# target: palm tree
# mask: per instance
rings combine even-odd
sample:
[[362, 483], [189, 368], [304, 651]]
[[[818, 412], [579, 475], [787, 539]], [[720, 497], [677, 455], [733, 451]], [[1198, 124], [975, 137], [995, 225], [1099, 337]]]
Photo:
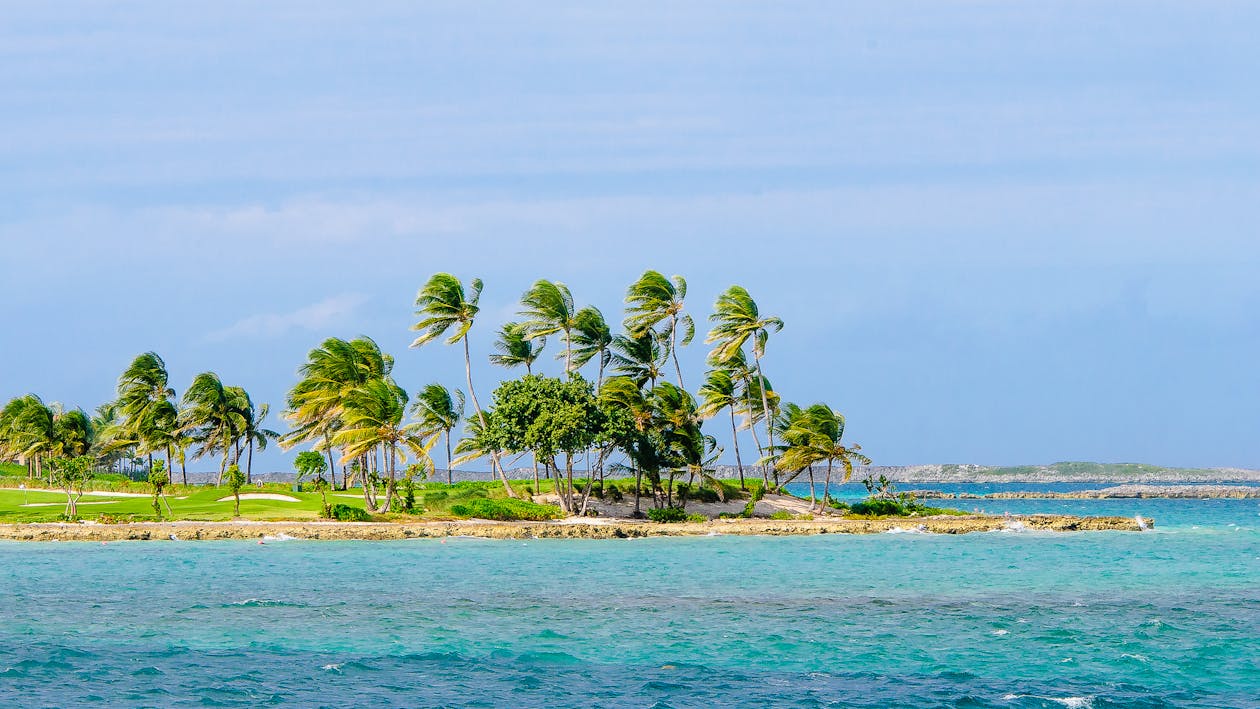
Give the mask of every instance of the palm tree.
[[507, 323], [500, 330], [498, 339], [493, 344], [498, 353], [489, 355], [490, 363], [510, 369], [522, 365], [526, 366], [527, 374], [532, 374], [532, 364], [537, 360], [545, 346], [546, 342], [546, 337], [530, 338], [519, 323]]
[[[625, 327], [633, 336], [654, 330], [659, 325], [665, 325], [657, 335], [668, 342], [677, 373], [679, 386], [684, 387], [682, 374], [677, 354], [678, 347], [690, 344], [695, 334], [695, 326], [692, 317], [684, 313], [684, 301], [687, 291], [687, 283], [681, 276], [675, 275], [670, 279], [653, 270], [648, 270], [630, 287], [626, 295], [627, 311]], [[682, 331], [681, 342], [678, 334], [681, 327]]]
[[785, 470], [798, 471], [823, 461], [828, 463], [823, 493], [818, 510], [820, 514], [825, 511], [834, 465], [839, 462], [844, 470], [843, 481], [849, 481], [855, 464], [869, 465], [872, 461], [860, 452], [862, 446], [855, 444], [846, 446], [842, 442], [845, 426], [845, 418], [824, 404], [817, 404], [802, 412], [797, 407], [792, 413], [784, 435], [787, 445], [781, 456], [780, 463]]
[[252, 484], [252, 457], [255, 447], [260, 451], [265, 451], [269, 441], [278, 440], [280, 436], [278, 432], [262, 427], [269, 413], [269, 404], [263, 403], [256, 410], [250, 397], [242, 389], [243, 401], [238, 402], [243, 404], [239, 411], [242, 428], [240, 432], [246, 443], [247, 449], [246, 482]]
[[221, 453], [221, 463], [217, 484], [221, 485], [228, 462], [228, 456], [238, 438], [238, 432], [244, 428], [241, 418], [239, 395], [230, 387], [225, 387], [217, 374], [213, 372], [204, 372], [197, 375], [183, 397], [184, 408], [182, 426], [189, 434], [198, 447], [194, 455], [201, 457], [208, 454]]
[[[293, 426], [293, 430], [281, 439], [281, 445], [287, 449], [303, 442], [315, 442], [317, 448], [322, 448], [328, 459], [332, 485], [336, 484], [335, 473], [336, 468], [332, 455], [332, 438], [340, 427], [344, 396], [351, 390], [373, 379], [388, 379], [392, 371], [393, 358], [382, 352], [378, 344], [370, 338], [363, 336], [350, 341], [330, 337], [308, 353], [308, 360], [298, 369], [299, 381], [288, 394], [285, 416]], [[349, 484], [343, 479], [343, 487]]]
[[457, 389], [453, 393], [441, 384], [432, 383], [420, 391], [413, 406], [413, 414], [417, 420], [416, 427], [422, 436], [444, 435], [446, 444], [447, 484], [453, 484], [451, 432], [463, 418], [465, 407], [464, 393]]
[[26, 461], [31, 475], [43, 477], [45, 460], [82, 457], [92, 451], [95, 441], [95, 431], [90, 418], [82, 409], [65, 410], [59, 403], [45, 404], [37, 395], [29, 394], [10, 401], [0, 412], [0, 453]]
[[626, 335], [619, 335], [614, 338], [610, 346], [611, 355], [610, 361], [613, 371], [620, 375], [629, 377], [640, 387], [646, 385], [650, 388], [654, 388], [658, 379], [662, 376], [662, 366], [668, 356], [669, 341], [662, 342], [653, 333], [643, 333], [638, 336]]
[[[782, 320], [772, 316], [762, 316], [756, 303], [746, 289], [734, 284], [720, 295], [715, 304], [715, 311], [709, 318], [714, 325], [706, 339], [706, 344], [716, 344], [710, 355], [710, 360], [722, 364], [735, 359], [747, 343], [751, 341], [756, 373], [758, 381], [765, 382], [761, 362], [770, 331], [779, 332], [783, 326]], [[762, 411], [771, 411], [767, 387], [761, 386]], [[767, 421], [767, 433], [770, 449], [774, 448], [774, 432]]]
[[578, 370], [593, 359], [597, 358], [598, 364], [597, 388], [602, 385], [605, 369], [610, 362], [613, 337], [610, 329], [601, 311], [592, 305], [580, 310], [575, 317], [574, 329], [572, 333], [572, 366]]
[[719, 368], [708, 371], [706, 380], [699, 390], [701, 399], [700, 414], [707, 418], [715, 416], [724, 409], [729, 411], [732, 434], [732, 439], [740, 482], [741, 489], [746, 489], [744, 474], [738, 443], [738, 433], [735, 410], [740, 401], [738, 394], [738, 383], [730, 370]]
[[[464, 346], [468, 392], [482, 430], [487, 428], [485, 417], [476, 395], [471, 376], [471, 355], [467, 336], [480, 309], [478, 303], [484, 285], [480, 279], [472, 279], [467, 297], [462, 283], [453, 274], [439, 273], [433, 276], [419, 292], [415, 304], [417, 309], [416, 314], [422, 318], [411, 328], [422, 333], [412, 342], [411, 347], [418, 348], [445, 334], [450, 328], [455, 328], [454, 334], [447, 338], [446, 344], [452, 345], [462, 341]], [[499, 476], [507, 494], [511, 497], [517, 497], [500, 465], [497, 452], [491, 452], [492, 467]]]
[[170, 413], [176, 392], [169, 386], [169, 376], [163, 359], [154, 352], [147, 352], [137, 356], [119, 378], [117, 388], [117, 400], [120, 410], [147, 457], [152, 469], [152, 452], [165, 448], [168, 474], [171, 469], [172, 453], [169, 441], [172, 435], [175, 418]]
[[565, 346], [564, 356], [565, 372], [572, 376], [572, 333], [577, 324], [574, 300], [568, 287], [562, 283], [539, 279], [522, 297], [523, 309], [520, 314], [526, 319], [521, 325], [531, 338], [543, 337], [562, 333]]
[[[349, 392], [344, 401], [344, 425], [332, 441], [344, 449], [343, 463], [357, 457], [366, 455], [380, 447], [384, 449], [386, 470], [388, 474], [385, 503], [381, 511], [389, 512], [396, 489], [397, 462], [406, 462], [408, 450], [428, 469], [433, 468], [428, 452], [432, 439], [426, 444], [425, 437], [403, 423], [408, 399], [406, 392], [399, 386], [384, 379], [374, 379]], [[370, 511], [377, 511], [373, 488], [370, 482], [365, 482], [364, 489], [365, 503]]]

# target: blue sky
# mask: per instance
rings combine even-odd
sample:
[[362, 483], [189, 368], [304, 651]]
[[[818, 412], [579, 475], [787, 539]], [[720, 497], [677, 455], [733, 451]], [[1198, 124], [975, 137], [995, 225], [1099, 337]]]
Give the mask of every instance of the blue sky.
[[[136, 353], [153, 348], [167, 359], [177, 390], [206, 368], [278, 405], [306, 351], [327, 336], [372, 335], [398, 357], [398, 380], [412, 391], [433, 380], [459, 385], [463, 365], [456, 349], [407, 350], [415, 289], [436, 270], [485, 278], [484, 315], [472, 338], [481, 353], [532, 279], [564, 280], [580, 301], [616, 314], [625, 286], [647, 267], [689, 278], [691, 311], [702, 321], [718, 291], [737, 281], [788, 326], [770, 342], [766, 370], [788, 400], [829, 402], [848, 416], [850, 434], [878, 463], [1136, 461], [1175, 465], [1260, 467], [1260, 84], [1259, 5], [1243, 2], [958, 2], [744, 3], [216, 3], [196, 11], [166, 2], [28, 4], [6, 8], [0, 28], [0, 399], [28, 392], [89, 409], [109, 397], [116, 376]], [[483, 398], [501, 374], [480, 360], [477, 371]], [[703, 347], [683, 352], [693, 383], [702, 370]]]

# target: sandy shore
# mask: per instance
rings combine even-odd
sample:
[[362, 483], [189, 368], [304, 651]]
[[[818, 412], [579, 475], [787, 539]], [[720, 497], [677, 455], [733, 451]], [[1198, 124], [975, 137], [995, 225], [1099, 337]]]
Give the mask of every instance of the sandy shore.
[[[196, 540], [291, 538], [313, 540], [391, 540], [464, 536], [494, 539], [567, 538], [603, 539], [663, 536], [865, 534], [907, 532], [958, 534], [977, 532], [1038, 530], [1049, 531], [1141, 531], [1136, 519], [1119, 517], [1081, 517], [1054, 515], [895, 518], [871, 520], [833, 518], [809, 520], [723, 519], [700, 523], [661, 524], [630, 520], [564, 520], [556, 522], [496, 522], [475, 520], [454, 522], [396, 523], [292, 522], [175, 522], [122, 524], [56, 523], [0, 525], [0, 540], [21, 541], [53, 541]], [[1155, 522], [1144, 520], [1152, 528]]]

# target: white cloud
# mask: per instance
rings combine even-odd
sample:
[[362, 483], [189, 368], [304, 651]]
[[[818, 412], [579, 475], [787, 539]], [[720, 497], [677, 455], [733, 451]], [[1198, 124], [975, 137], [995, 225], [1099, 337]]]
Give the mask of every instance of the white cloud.
[[318, 302], [287, 313], [267, 313], [248, 316], [225, 328], [210, 333], [205, 336], [206, 341], [218, 342], [243, 337], [277, 337], [295, 329], [311, 331], [317, 331], [344, 321], [360, 306], [368, 300], [367, 296], [355, 293], [348, 293], [330, 297]]

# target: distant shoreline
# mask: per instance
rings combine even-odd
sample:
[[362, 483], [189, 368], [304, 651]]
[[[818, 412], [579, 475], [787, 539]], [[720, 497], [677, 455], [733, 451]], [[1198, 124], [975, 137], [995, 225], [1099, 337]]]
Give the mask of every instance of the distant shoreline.
[[[357, 540], [361, 541], [461, 537], [492, 539], [600, 539], [728, 535], [749, 536], [797, 536], [831, 534], [871, 534], [905, 532], [952, 534], [1003, 531], [1142, 531], [1137, 519], [1122, 517], [1085, 517], [1062, 515], [973, 515], [911, 518], [789, 520], [732, 519], [666, 524], [617, 519], [575, 519], [552, 522], [497, 522], [476, 520], [452, 522], [396, 523], [296, 522], [159, 522], [123, 524], [43, 523], [0, 525], [0, 541], [78, 541], [83, 542], [233, 540]], [[1142, 520], [1147, 527], [1153, 528], [1154, 520]]]

